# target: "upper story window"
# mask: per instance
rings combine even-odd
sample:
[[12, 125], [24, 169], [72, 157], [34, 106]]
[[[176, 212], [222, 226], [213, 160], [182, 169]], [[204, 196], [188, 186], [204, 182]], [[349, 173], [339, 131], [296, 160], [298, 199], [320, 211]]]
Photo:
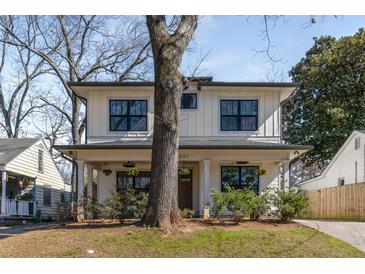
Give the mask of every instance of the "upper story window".
[[43, 172], [44, 170], [44, 158], [43, 155], [44, 157], [43, 153], [45, 153], [41, 150], [38, 150], [38, 170], [39, 172]]
[[109, 105], [110, 131], [147, 131], [147, 100], [110, 100]]
[[355, 140], [355, 150], [359, 149], [360, 147], [360, 139], [358, 136]]
[[258, 128], [258, 100], [221, 100], [220, 103], [221, 127], [221, 131], [256, 131]]
[[197, 109], [197, 94], [195, 93], [183, 93], [181, 97], [181, 109]]

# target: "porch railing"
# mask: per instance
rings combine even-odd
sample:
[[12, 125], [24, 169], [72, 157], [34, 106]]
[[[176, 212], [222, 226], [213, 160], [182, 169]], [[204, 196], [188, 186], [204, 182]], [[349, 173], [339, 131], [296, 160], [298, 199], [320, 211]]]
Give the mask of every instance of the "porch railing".
[[[5, 215], [8, 216], [34, 216], [34, 203], [33, 201], [29, 201], [10, 199], [6, 199], [5, 204]], [[1, 206], [2, 202], [1, 204], [0, 202], [0, 208]], [[1, 199], [0, 197], [0, 201], [1, 203]]]

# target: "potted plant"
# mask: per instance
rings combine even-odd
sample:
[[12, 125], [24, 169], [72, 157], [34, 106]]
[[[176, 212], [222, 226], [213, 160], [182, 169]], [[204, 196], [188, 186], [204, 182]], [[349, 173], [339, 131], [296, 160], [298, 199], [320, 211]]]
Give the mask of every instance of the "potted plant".
[[107, 168], [108, 169], [104, 169], [103, 172], [106, 176], [109, 176], [112, 172], [112, 170]]
[[129, 167], [131, 168], [128, 168], [127, 172], [129, 176], [133, 176], [134, 177], [138, 175], [139, 173], [139, 172], [138, 168], [134, 167]]

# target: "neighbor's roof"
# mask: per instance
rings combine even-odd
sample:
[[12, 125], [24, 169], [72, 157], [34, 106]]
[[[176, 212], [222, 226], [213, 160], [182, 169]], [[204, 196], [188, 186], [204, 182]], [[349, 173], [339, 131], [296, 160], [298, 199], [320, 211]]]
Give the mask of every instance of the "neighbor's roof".
[[[244, 140], [245, 141], [239, 140], [180, 140], [180, 144], [179, 149], [225, 149], [260, 150], [309, 150], [313, 149], [313, 146], [305, 145], [293, 145], [289, 144], [269, 143], [259, 142]], [[74, 145], [60, 145], [54, 147], [58, 150], [69, 150], [92, 149], [152, 149], [152, 141], [150, 140], [148, 141], [120, 141], [97, 143]]]
[[33, 138], [28, 138], [26, 139], [0, 139], [0, 165], [4, 165], [8, 163], [24, 151], [30, 147], [35, 143], [41, 139]]

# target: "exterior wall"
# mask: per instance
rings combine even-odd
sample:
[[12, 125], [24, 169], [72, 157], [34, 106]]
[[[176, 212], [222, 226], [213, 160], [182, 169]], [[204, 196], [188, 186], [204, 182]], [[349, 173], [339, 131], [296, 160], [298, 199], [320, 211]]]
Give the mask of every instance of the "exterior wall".
[[[352, 184], [356, 182], [355, 166], [355, 162], [357, 162], [357, 182], [365, 182], [365, 160], [365, 134], [358, 132], [354, 132], [345, 143], [343, 147], [339, 151], [334, 158], [328, 167], [321, 176], [307, 181], [302, 183], [299, 187], [305, 190], [309, 190], [325, 188], [329, 187], [338, 186], [338, 178], [345, 178], [345, 184]], [[355, 151], [355, 139], [360, 137], [360, 148]]]
[[[181, 110], [181, 127], [180, 134], [183, 139], [218, 139], [223, 137], [226, 139], [246, 139], [270, 142], [280, 142], [280, 135], [281, 113], [280, 102], [283, 100], [281, 92], [274, 88], [265, 89], [259, 88], [235, 87], [205, 88], [202, 90], [197, 90], [194, 86], [186, 93], [195, 92], [198, 96], [198, 108], [193, 110]], [[153, 119], [153, 87], [101, 87], [98, 89], [92, 89], [87, 92], [87, 97], [88, 107], [87, 111], [88, 117], [88, 143], [110, 141], [124, 139], [144, 139], [152, 137]], [[148, 100], [148, 119], [146, 132], [109, 132], [109, 99], [143, 99]], [[259, 103], [258, 127], [258, 131], [234, 132], [228, 132], [220, 131], [220, 108], [219, 103], [221, 99], [258, 99]], [[100, 88], [103, 89], [101, 93]]]
[[[36, 178], [35, 194], [37, 210], [40, 210], [43, 218], [49, 218], [47, 217], [57, 218], [57, 204], [60, 202], [61, 192], [66, 191], [70, 189], [70, 185], [64, 183], [64, 181], [57, 168], [50, 154], [42, 141], [40, 140], [32, 146], [19, 155], [6, 165], [6, 170], [31, 177]], [[52, 186], [51, 203], [51, 207], [47, 207], [43, 206], [43, 185]], [[39, 173], [38, 168], [38, 150], [40, 149], [44, 151], [43, 155], [44, 171]], [[69, 196], [66, 192], [65, 198]]]

